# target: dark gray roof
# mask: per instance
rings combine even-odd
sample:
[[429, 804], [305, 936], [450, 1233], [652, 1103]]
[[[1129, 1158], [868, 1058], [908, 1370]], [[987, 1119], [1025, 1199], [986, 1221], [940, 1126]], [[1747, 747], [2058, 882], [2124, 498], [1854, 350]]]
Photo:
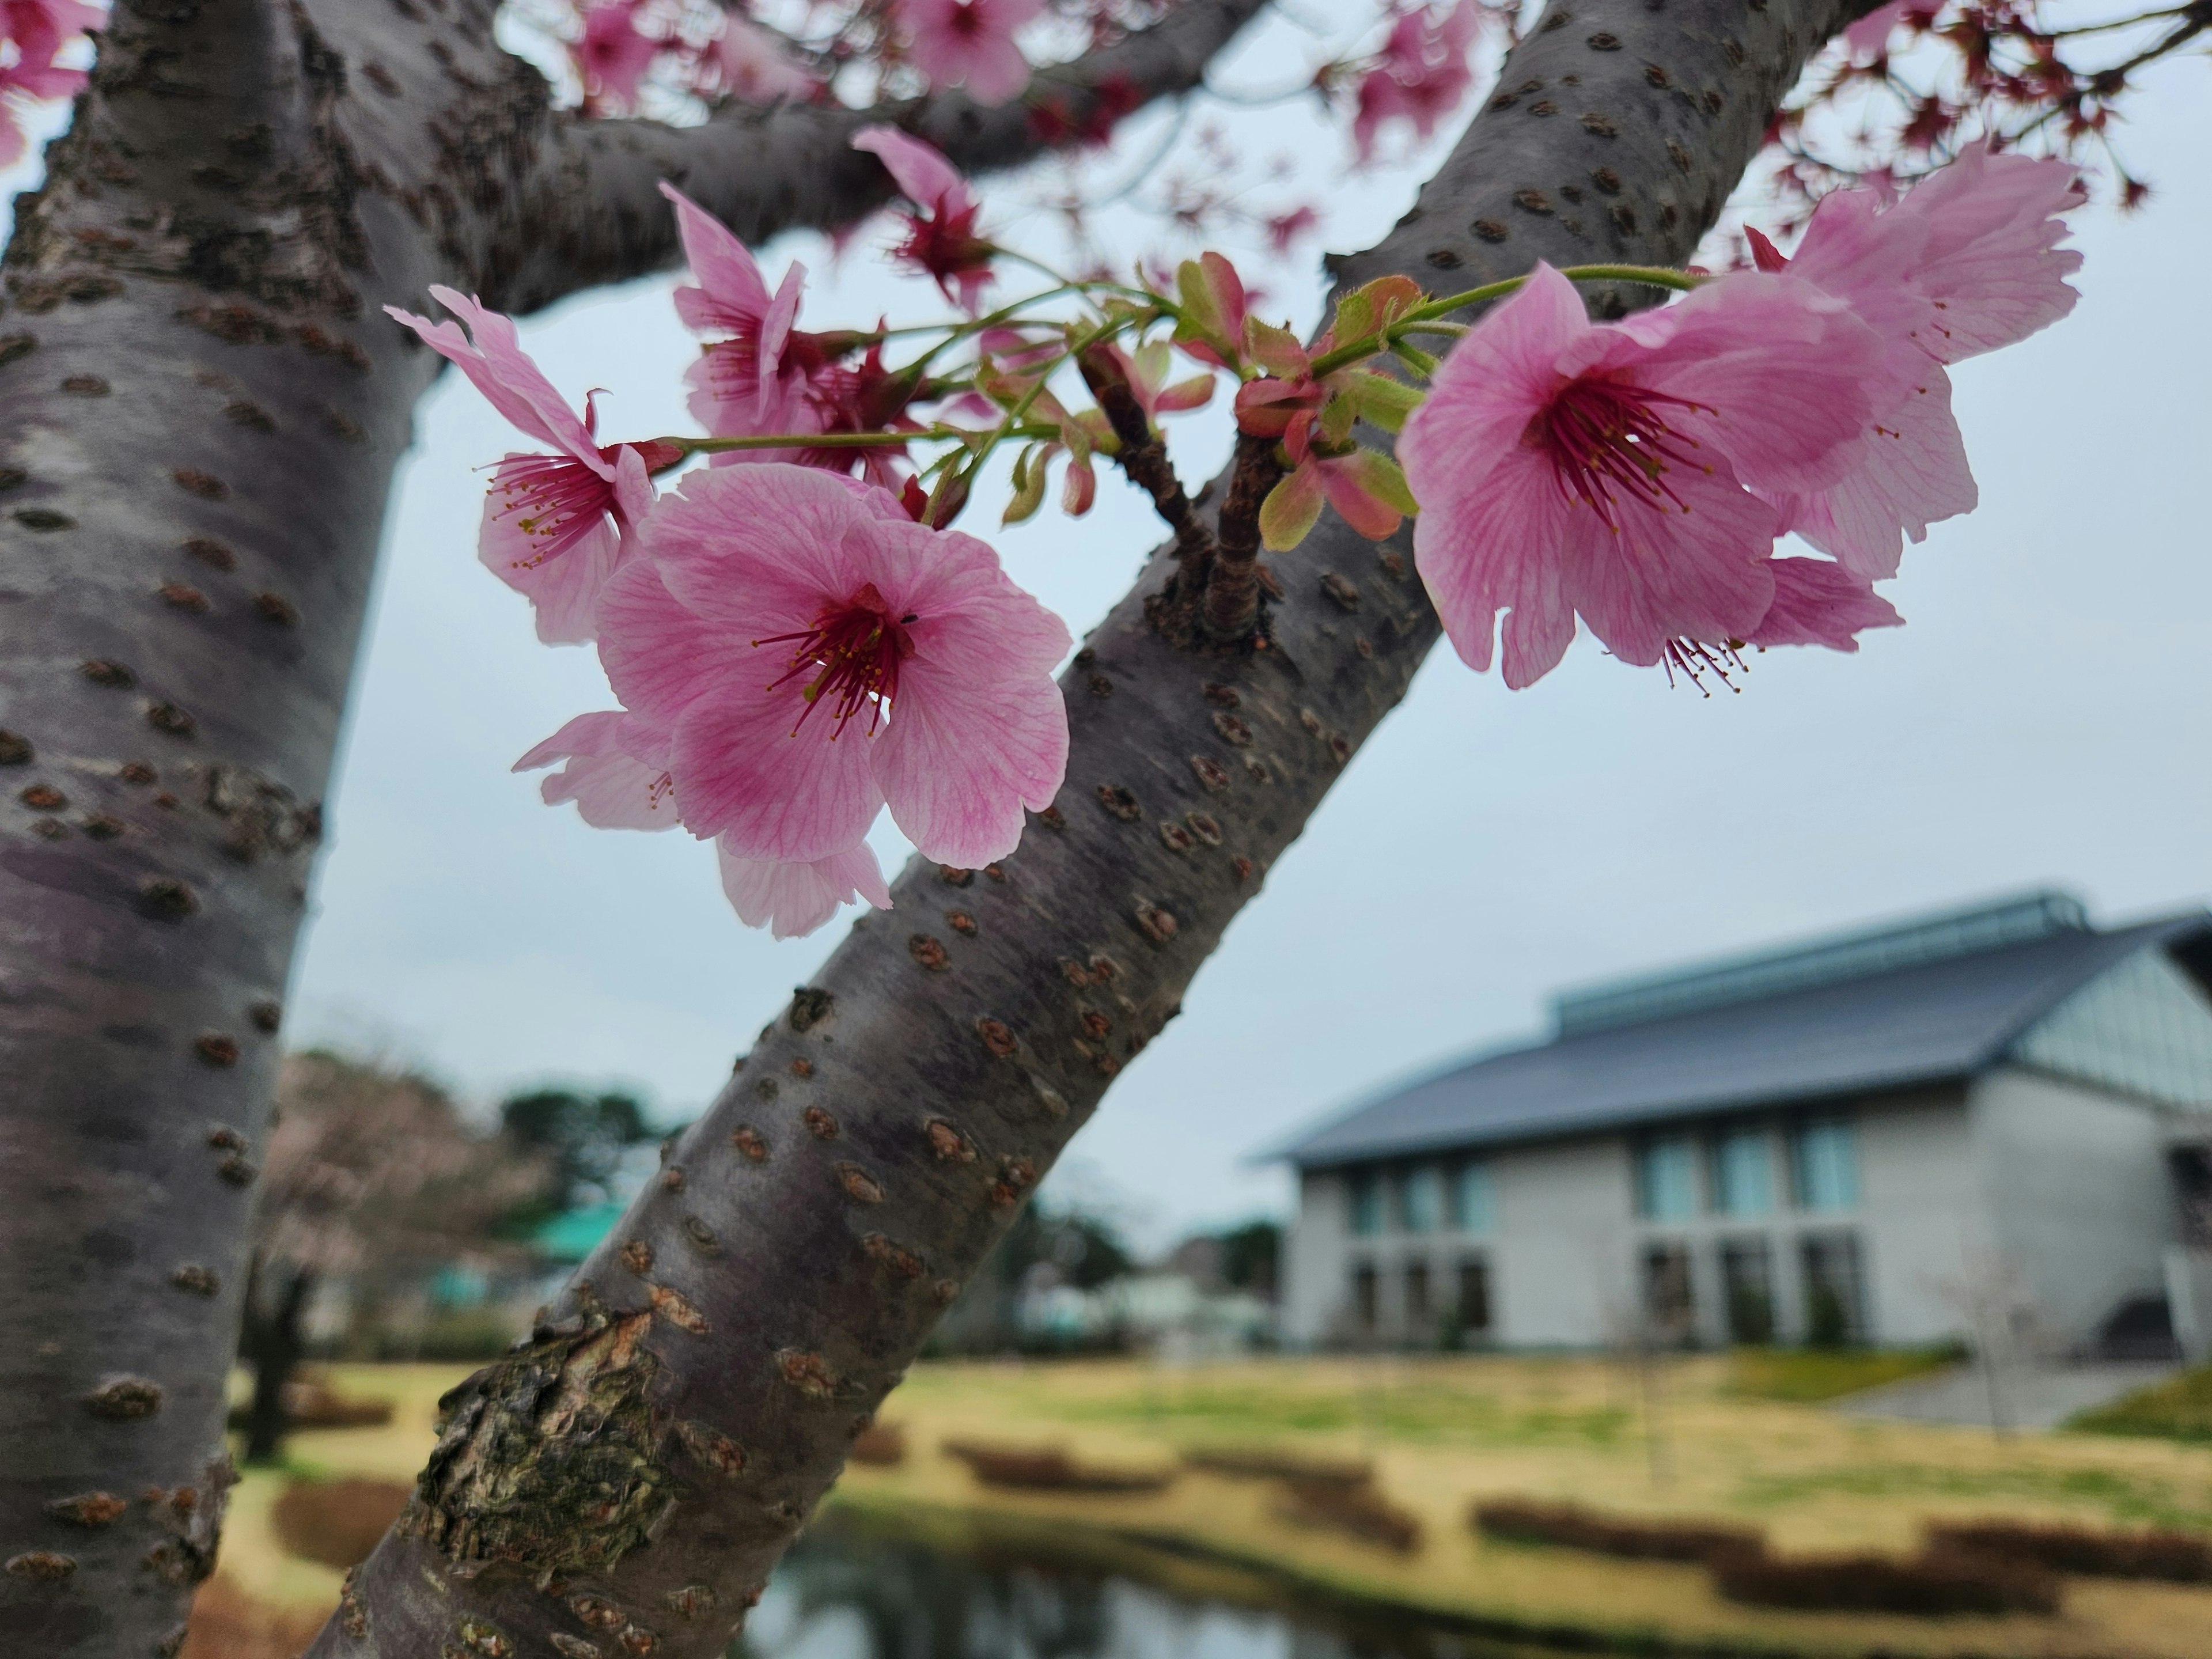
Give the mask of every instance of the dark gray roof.
[[2022, 1033], [2065, 997], [2131, 953], [2151, 945], [2176, 946], [2199, 975], [2212, 922], [2201, 912], [2104, 933], [2067, 927], [2028, 942], [1615, 1028], [1571, 1033], [1547, 1044], [1491, 1054], [1391, 1091], [1281, 1148], [1275, 1154], [1306, 1169], [1500, 1142], [1538, 1139], [1751, 1107], [1804, 1103], [1965, 1079], [1994, 1066]]

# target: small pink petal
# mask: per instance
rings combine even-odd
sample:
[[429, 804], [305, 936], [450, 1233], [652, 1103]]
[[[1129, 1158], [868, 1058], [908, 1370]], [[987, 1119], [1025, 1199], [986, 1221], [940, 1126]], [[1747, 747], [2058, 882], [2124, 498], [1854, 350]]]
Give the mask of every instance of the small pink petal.
[[778, 940], [810, 933], [833, 918], [842, 904], [863, 902], [882, 910], [892, 908], [890, 895], [874, 854], [865, 842], [846, 852], [806, 864], [749, 859], [732, 852], [726, 842], [717, 842], [718, 860], [724, 891], [740, 921], [750, 927], [769, 927]]

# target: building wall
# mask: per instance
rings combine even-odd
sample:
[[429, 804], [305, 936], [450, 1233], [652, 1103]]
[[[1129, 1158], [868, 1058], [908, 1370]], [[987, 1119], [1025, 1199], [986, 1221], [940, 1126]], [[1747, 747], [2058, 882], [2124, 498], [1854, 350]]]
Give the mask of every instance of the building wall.
[[1998, 1264], [2017, 1278], [2023, 1302], [2039, 1332], [2069, 1349], [2091, 1346], [2105, 1321], [2128, 1298], [2165, 1296], [2165, 1253], [2180, 1239], [2180, 1221], [2166, 1154], [2169, 1115], [2148, 1103], [2024, 1069], [2004, 1066], [1977, 1081], [1970, 1098], [1983, 1200], [1994, 1220], [1993, 1238]]
[[1948, 1091], [1870, 1104], [1856, 1113], [1862, 1203], [1853, 1220], [1861, 1232], [1869, 1340], [1887, 1347], [1929, 1345], [1961, 1337], [1970, 1322], [1960, 1298], [1965, 1279], [1988, 1257], [1994, 1242], [1978, 1175], [1970, 1111], [1963, 1094]]
[[1347, 1188], [1343, 1176], [1334, 1171], [1301, 1172], [1297, 1211], [1285, 1240], [1283, 1267], [1282, 1328], [1285, 1342], [1297, 1347], [1317, 1346], [1328, 1340], [1347, 1292], [1347, 1249], [1350, 1241]]
[[1516, 1150], [1491, 1160], [1498, 1197], [1498, 1224], [1487, 1247], [1491, 1255], [1495, 1342], [1516, 1347], [1602, 1346], [1635, 1310], [1628, 1243], [1633, 1226], [1633, 1189], [1628, 1143], [1618, 1135]]

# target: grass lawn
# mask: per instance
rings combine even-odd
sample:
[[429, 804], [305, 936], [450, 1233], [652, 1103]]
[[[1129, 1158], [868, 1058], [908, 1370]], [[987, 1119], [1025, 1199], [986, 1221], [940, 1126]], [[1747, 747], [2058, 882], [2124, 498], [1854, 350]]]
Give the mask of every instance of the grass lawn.
[[2081, 1431], [2102, 1434], [2149, 1437], [2212, 1446], [2212, 1365], [2189, 1370], [2077, 1416], [2069, 1426]]
[[[1632, 1380], [1615, 1366], [1581, 1358], [1260, 1360], [1172, 1370], [1127, 1362], [933, 1364], [917, 1366], [882, 1414], [905, 1431], [909, 1455], [897, 1468], [854, 1467], [828, 1501], [878, 1517], [973, 1535], [1039, 1536], [1104, 1547], [1160, 1547], [1286, 1575], [1319, 1587], [1524, 1629], [1602, 1632], [1624, 1642], [1830, 1655], [2004, 1656], [2006, 1659], [2203, 1659], [2212, 1651], [2212, 1588], [2073, 1579], [2059, 1616], [1934, 1619], [1780, 1613], [1720, 1601], [1698, 1567], [1621, 1561], [1475, 1538], [1463, 1522], [1470, 1498], [1510, 1495], [1566, 1499], [1651, 1516], [1717, 1516], [1765, 1527], [1777, 1549], [1912, 1548], [1923, 1520], [1987, 1516], [2212, 1530], [2212, 1447], [2072, 1433], [1997, 1439], [1985, 1431], [1848, 1419], [1799, 1401], [1826, 1385], [1753, 1356], [1751, 1368], [1721, 1357], [1669, 1364], [1649, 1423]], [[1162, 1492], [1111, 1495], [986, 1490], [939, 1447], [959, 1437], [1065, 1446], [1085, 1462], [1158, 1468], [1187, 1446], [1260, 1443], [1375, 1460], [1388, 1498], [1423, 1521], [1424, 1545], [1407, 1556], [1278, 1520], [1270, 1484], [1188, 1472]], [[292, 1474], [410, 1479], [429, 1446], [431, 1407], [460, 1367], [336, 1368], [341, 1390], [392, 1397], [399, 1407], [390, 1427], [296, 1436]], [[222, 1571], [258, 1600], [333, 1602], [338, 1575], [283, 1556], [267, 1522], [283, 1475], [252, 1471], [236, 1495]]]

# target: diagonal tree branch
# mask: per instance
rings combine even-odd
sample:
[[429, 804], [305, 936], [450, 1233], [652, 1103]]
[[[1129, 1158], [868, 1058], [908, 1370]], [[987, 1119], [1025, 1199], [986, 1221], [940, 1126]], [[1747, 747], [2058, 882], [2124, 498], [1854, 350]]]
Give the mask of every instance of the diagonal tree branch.
[[[900, 1379], [926, 1334], [1121, 1067], [1176, 1013], [1188, 983], [1370, 731], [1401, 698], [1437, 632], [1401, 538], [1377, 547], [1332, 519], [1274, 568], [1284, 592], [1263, 653], [1204, 658], [1173, 648], [1145, 620], [1171, 562], [1158, 559], [1079, 653], [1066, 688], [1073, 747], [1065, 792], [1004, 866], [977, 872], [909, 866], [890, 915], [868, 916], [775, 1024], [526, 1346], [456, 1390], [446, 1430], [409, 1512], [352, 1583], [316, 1658], [554, 1651], [574, 1659], [713, 1654], [841, 1468], [851, 1437]], [[1554, 9], [1510, 58], [1501, 93], [1389, 239], [1338, 270], [1346, 283], [1396, 271], [1462, 287], [1547, 260], [1680, 263], [1715, 218], [1808, 55], [1854, 15], [1852, 0], [1575, 1]], [[1599, 289], [1593, 307], [1618, 314], [1650, 296]]]
[[497, 290], [509, 310], [533, 310], [578, 289], [647, 274], [675, 262], [680, 250], [657, 184], [668, 179], [754, 245], [787, 228], [850, 225], [893, 196], [888, 174], [873, 157], [851, 150], [848, 141], [862, 126], [889, 121], [931, 142], [970, 174], [1018, 167], [1151, 102], [1194, 89], [1218, 54], [1265, 9], [1268, 0], [1183, 0], [1161, 21], [1067, 64], [1040, 71], [1023, 97], [992, 108], [956, 92], [860, 111], [830, 104], [784, 104], [764, 109], [728, 106], [696, 127], [554, 115], [550, 136], [491, 240], [518, 250], [517, 264], [501, 273]]

